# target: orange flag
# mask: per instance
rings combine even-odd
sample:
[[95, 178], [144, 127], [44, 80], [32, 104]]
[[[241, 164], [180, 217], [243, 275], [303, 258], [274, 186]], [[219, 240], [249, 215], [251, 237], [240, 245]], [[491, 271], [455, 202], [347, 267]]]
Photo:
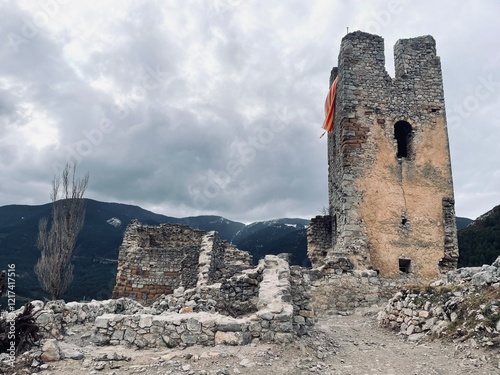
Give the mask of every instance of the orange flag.
[[325, 101], [325, 119], [322, 128], [326, 130], [319, 138], [323, 137], [326, 132], [333, 132], [334, 120], [335, 110], [336, 96], [337, 88], [338, 76], [337, 76], [331, 86]]

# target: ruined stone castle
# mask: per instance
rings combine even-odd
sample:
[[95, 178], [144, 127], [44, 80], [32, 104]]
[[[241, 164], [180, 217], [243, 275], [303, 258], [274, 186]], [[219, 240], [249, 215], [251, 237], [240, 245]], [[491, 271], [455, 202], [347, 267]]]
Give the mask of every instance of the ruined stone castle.
[[113, 293], [113, 298], [127, 297], [146, 302], [154, 301], [164, 294], [171, 294], [175, 289], [180, 287], [188, 289], [207, 284], [212, 284], [224, 278], [229, 278], [242, 269], [249, 268], [253, 265], [251, 254], [239, 250], [219, 237], [216, 232], [209, 232], [193, 229], [185, 225], [164, 224], [157, 226], [144, 225], [134, 220], [127, 228], [119, 252], [118, 267], [116, 283]]
[[385, 69], [384, 38], [358, 31], [346, 35], [341, 42], [338, 64], [331, 72], [330, 85], [338, 77], [333, 131], [328, 134], [329, 202], [329, 215], [313, 218], [308, 233], [308, 254], [314, 267], [342, 262], [352, 269], [376, 270], [382, 277], [396, 277], [403, 273], [425, 280], [437, 278], [440, 274], [456, 267], [458, 256], [454, 207], [454, 199], [440, 58], [436, 55], [435, 40], [430, 36], [399, 40], [394, 47], [395, 77], [391, 78]]
[[135, 221], [128, 226], [119, 252], [118, 269], [113, 298], [138, 300], [150, 309], [138, 321], [135, 316], [119, 317], [109, 313], [97, 318], [94, 338], [97, 343], [128, 344], [139, 346], [213, 344], [227, 343], [244, 344], [255, 338], [266, 341], [287, 342], [304, 333], [313, 325], [316, 312], [351, 313], [356, 307], [370, 305], [386, 298], [403, 282], [433, 280], [456, 266], [458, 256], [451, 171], [440, 61], [436, 54], [434, 38], [428, 36], [398, 41], [395, 47], [395, 78], [391, 78], [385, 70], [384, 46], [382, 37], [356, 31], [345, 36], [341, 44], [338, 67], [331, 70], [330, 85], [338, 77], [333, 131], [328, 136], [329, 196], [329, 215], [313, 218], [308, 229], [308, 254], [313, 266], [311, 270], [289, 265], [285, 256], [267, 256], [254, 267], [250, 254], [239, 250], [219, 238], [216, 232], [206, 232], [179, 225], [148, 226]]
[[219, 237], [217, 233], [193, 229], [185, 225], [167, 224], [152, 226], [133, 221], [127, 228], [119, 253], [118, 272], [112, 298], [138, 301], [148, 307], [140, 317], [105, 314], [96, 318], [96, 330], [93, 340], [99, 344], [131, 344], [139, 347], [165, 345], [171, 347], [197, 344], [206, 345], [225, 344], [238, 345], [245, 344], [256, 338], [269, 342], [291, 342], [295, 336], [304, 334], [314, 322], [309, 279], [305, 276], [301, 267], [289, 265], [286, 256], [268, 255], [255, 266], [249, 253], [239, 250]]
[[[308, 253], [313, 269], [289, 265], [287, 254], [267, 255], [254, 266], [250, 253], [239, 250], [220, 238], [216, 232], [207, 232], [176, 224], [147, 225], [134, 221], [128, 225], [119, 253], [116, 283], [111, 300], [84, 303], [57, 301], [33, 301], [37, 324], [44, 327], [41, 335], [46, 338], [60, 337], [70, 325], [93, 323], [93, 331], [86, 336], [96, 345], [123, 345], [139, 348], [233, 345], [245, 345], [255, 340], [285, 345], [308, 333], [315, 322], [315, 317], [322, 314], [351, 314], [357, 308], [387, 301], [402, 284], [434, 280], [456, 267], [458, 257], [452, 180], [441, 70], [434, 39], [430, 36], [399, 40], [395, 46], [395, 79], [385, 71], [384, 45], [382, 37], [361, 32], [347, 34], [342, 40], [337, 68], [331, 71], [330, 84], [338, 77], [333, 131], [328, 134], [329, 214], [313, 218], [308, 229]], [[437, 331], [445, 321], [453, 320], [443, 308], [449, 304], [437, 305], [412, 291], [404, 297], [401, 292], [391, 300], [382, 321], [408, 335]], [[494, 264], [448, 273], [448, 280], [471, 279], [474, 285], [499, 284], [500, 256]], [[47, 346], [41, 356], [54, 355], [56, 346]], [[436, 285], [445, 284], [442, 278]]]

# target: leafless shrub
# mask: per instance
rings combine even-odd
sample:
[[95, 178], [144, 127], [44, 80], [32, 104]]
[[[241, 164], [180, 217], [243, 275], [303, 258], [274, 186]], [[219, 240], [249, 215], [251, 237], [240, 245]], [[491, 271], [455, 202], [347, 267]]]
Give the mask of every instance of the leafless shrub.
[[37, 241], [37, 246], [41, 253], [40, 257], [34, 269], [41, 287], [50, 294], [53, 300], [58, 299], [67, 290], [73, 279], [73, 266], [71, 262], [77, 238], [84, 224], [85, 212], [85, 204], [83, 196], [88, 184], [89, 177], [88, 173], [81, 179], [76, 177], [76, 165], [70, 166], [68, 163], [60, 176], [55, 176], [52, 182], [51, 200], [52, 204], [52, 217], [49, 224], [49, 218], [42, 218], [39, 223], [39, 229]]

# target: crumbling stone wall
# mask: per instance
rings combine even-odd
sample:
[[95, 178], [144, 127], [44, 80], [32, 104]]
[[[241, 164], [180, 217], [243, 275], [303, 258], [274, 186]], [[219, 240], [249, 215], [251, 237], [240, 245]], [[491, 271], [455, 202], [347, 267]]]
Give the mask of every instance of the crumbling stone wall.
[[311, 282], [311, 289], [312, 299], [315, 309], [317, 315], [331, 314], [348, 315], [353, 314], [356, 308], [369, 307], [375, 304], [383, 304], [404, 284], [409, 284], [414, 280], [410, 277], [402, 277], [396, 280], [380, 277], [375, 270], [354, 270], [347, 267], [342, 268], [338, 264], [336, 268], [322, 267], [310, 270], [309, 275]]
[[312, 264], [319, 264], [327, 255], [333, 251], [332, 244], [332, 237], [333, 233], [332, 220], [330, 215], [326, 215], [324, 216], [317, 216], [311, 219], [307, 231], [307, 242], [308, 240], [307, 248], [308, 256]]
[[257, 305], [260, 283], [264, 277], [262, 275], [263, 267], [257, 267], [254, 269], [248, 270], [240, 274], [234, 275], [230, 278], [223, 281], [220, 287], [220, 297], [218, 300], [218, 310], [227, 312], [230, 315], [234, 317], [240, 316], [257, 311]]
[[146, 285], [151, 288], [150, 279], [144, 280], [154, 271], [156, 275], [164, 269], [177, 273], [177, 279], [173, 280], [175, 275], [163, 275], [154, 281], [167, 291], [158, 297], [147, 294], [145, 300], [155, 297], [149, 311], [131, 316], [111, 313], [102, 314], [95, 319], [95, 331], [91, 339], [97, 344], [124, 344], [139, 347], [202, 345], [214, 345], [219, 344], [242, 345], [255, 338], [271, 342], [289, 342], [299, 335], [305, 334], [314, 322], [314, 312], [311, 300], [310, 281], [300, 268], [291, 270], [285, 255], [280, 256], [268, 255], [254, 268], [250, 254], [241, 251], [219, 238], [216, 232], [197, 231], [185, 226], [163, 224], [157, 227], [146, 226], [134, 221], [128, 228], [120, 251], [119, 268], [114, 296], [124, 293], [134, 298], [146, 291], [133, 289]]
[[207, 232], [193, 229], [185, 225], [167, 224], [156, 226], [144, 225], [135, 220], [127, 228], [119, 253], [117, 279], [112, 298], [129, 297], [140, 301], [152, 302], [164, 294], [171, 294], [174, 289], [181, 287], [188, 289], [211, 284], [222, 278], [230, 276], [242, 268], [249, 267], [252, 263], [251, 254], [241, 251], [221, 239], [216, 232]]
[[[43, 338], [61, 337], [69, 326], [91, 323], [98, 317], [105, 314], [118, 314], [131, 315], [136, 314], [151, 313], [155, 310], [144, 306], [134, 300], [127, 298], [114, 299], [81, 303], [77, 302], [70, 302], [66, 303], [62, 300], [45, 302], [37, 300], [29, 302], [35, 307], [33, 311], [38, 325], [44, 328], [41, 332]], [[10, 313], [14, 316], [20, 314], [24, 307], [17, 311]]]
[[[67, 329], [74, 325], [93, 323], [93, 328], [90, 340], [98, 345], [130, 345], [138, 348], [147, 347], [173, 347], [195, 345], [244, 345], [255, 339], [266, 342], [287, 343], [306, 333], [314, 323], [314, 313], [309, 278], [302, 268], [295, 266], [291, 268], [284, 256], [267, 255], [257, 266], [247, 269], [225, 281], [227, 285], [235, 285], [234, 292], [226, 293], [222, 283], [200, 285], [192, 289], [177, 288], [172, 294], [162, 296], [152, 306], [145, 306], [129, 298], [124, 298], [84, 303], [57, 301], [48, 302], [34, 301], [37, 323], [45, 328], [44, 333], [49, 337], [62, 337]], [[252, 308], [241, 309], [235, 316], [233, 308], [226, 310], [227, 304], [220, 303], [223, 299], [233, 307], [239, 302], [241, 307], [245, 303]], [[14, 316], [21, 313], [21, 309], [10, 314]]]
[[311, 290], [311, 279], [308, 270], [298, 266], [290, 266], [291, 301], [294, 313], [293, 323], [294, 329], [299, 335], [306, 334], [309, 327], [314, 325], [314, 319], [316, 314], [313, 302], [313, 296]]
[[[216, 345], [220, 344], [235, 345], [246, 345], [253, 339], [259, 339], [266, 342], [286, 343], [307, 332], [309, 327], [315, 323], [308, 278], [303, 276], [300, 267], [291, 269], [288, 263], [283, 257], [267, 255], [256, 268], [247, 270], [235, 277], [234, 281], [227, 281], [227, 285], [248, 284], [237, 292], [227, 294], [225, 290], [220, 289], [222, 284], [205, 285], [193, 290], [176, 290], [173, 295], [165, 296], [152, 306], [152, 312], [132, 315], [114, 314], [104, 314], [96, 318], [92, 341], [99, 345], [131, 345], [137, 347], [173, 347], [195, 345]], [[240, 298], [251, 296], [255, 309], [244, 311], [238, 316], [233, 316], [233, 311], [224, 310], [224, 304], [219, 304], [217, 300], [210, 302], [202, 297], [201, 289], [221, 290], [211, 295], [216, 298], [228, 298], [231, 304], [241, 302]], [[208, 304], [216, 309], [208, 313], [205, 309]], [[175, 311], [171, 310], [175, 298]]]
[[444, 242], [444, 255], [439, 264], [440, 269], [444, 272], [453, 270], [457, 268], [459, 252], [458, 251], [457, 232], [455, 215], [454, 200], [448, 196], [442, 199], [443, 214], [444, 232], [445, 237]]
[[180, 286], [189, 287], [195, 287], [198, 280], [198, 262], [202, 240], [206, 232], [192, 229], [186, 225], [164, 224], [157, 226], [144, 225], [134, 220], [127, 228], [123, 242], [119, 249], [118, 268], [116, 284], [113, 293], [113, 298], [127, 297], [144, 301], [152, 301], [164, 294], [168, 294]]
[[[337, 68], [331, 71], [330, 85], [338, 75], [336, 107], [333, 132], [328, 134], [329, 198], [329, 217], [317, 218], [312, 222], [312, 230], [308, 232], [310, 246], [308, 252], [315, 268], [338, 256], [349, 258], [356, 269], [375, 269], [383, 277], [399, 277], [401, 271], [426, 280], [436, 279], [440, 273], [456, 266], [458, 251], [453, 216], [453, 190], [440, 60], [436, 53], [435, 40], [430, 36], [399, 40], [394, 49], [396, 71], [395, 78], [391, 78], [385, 70], [384, 42], [381, 37], [361, 32], [346, 34], [342, 41]], [[318, 233], [329, 219], [331, 223], [330, 236]]]

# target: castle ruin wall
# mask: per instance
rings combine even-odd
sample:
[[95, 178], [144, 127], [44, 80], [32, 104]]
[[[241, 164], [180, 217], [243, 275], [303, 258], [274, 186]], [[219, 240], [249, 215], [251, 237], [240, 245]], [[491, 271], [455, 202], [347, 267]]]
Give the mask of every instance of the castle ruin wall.
[[163, 224], [156, 226], [150, 226], [134, 221], [127, 227], [122, 244], [119, 249], [118, 268], [116, 283], [113, 293], [113, 298], [127, 297], [142, 301], [152, 301], [164, 294], [170, 294], [175, 289], [181, 286], [188, 288], [195, 287], [198, 280], [198, 261], [200, 253], [200, 245], [205, 232], [192, 229], [185, 225]]
[[158, 226], [150, 226], [134, 221], [127, 227], [122, 244], [119, 250], [118, 269], [115, 287], [113, 293], [113, 298], [126, 297], [149, 303], [158, 299], [161, 295], [170, 294], [179, 287], [190, 289], [212, 284], [219, 280], [230, 277], [240, 270], [252, 266], [252, 259], [250, 254], [239, 250], [220, 238], [216, 232], [207, 232], [193, 229], [185, 225], [169, 224], [162, 224]]

